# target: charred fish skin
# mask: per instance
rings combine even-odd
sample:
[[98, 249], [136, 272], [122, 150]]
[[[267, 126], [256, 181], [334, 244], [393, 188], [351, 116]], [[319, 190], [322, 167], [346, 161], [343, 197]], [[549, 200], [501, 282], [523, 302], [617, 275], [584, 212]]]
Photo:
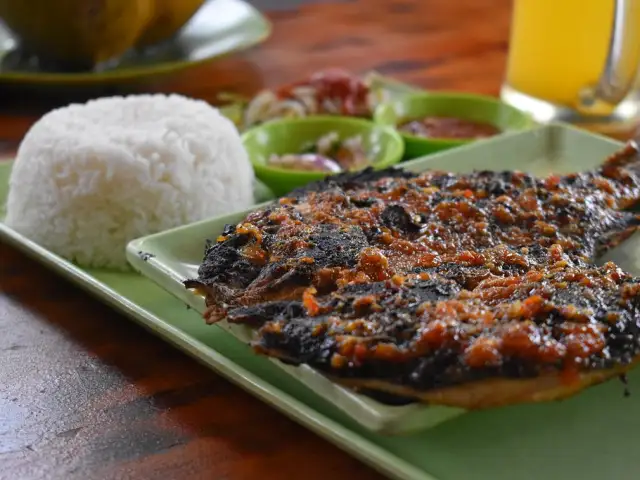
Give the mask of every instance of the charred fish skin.
[[[205, 317], [211, 323], [222, 319], [258, 328], [255, 349], [289, 363], [310, 365], [352, 385], [425, 398], [422, 394], [490, 379], [537, 379], [554, 375], [567, 379], [591, 371], [604, 372], [582, 382], [585, 387], [638, 360], [638, 283], [612, 264], [597, 268], [591, 262], [637, 230], [640, 217], [627, 210], [640, 199], [640, 173], [637, 148], [630, 146], [608, 159], [603, 166], [591, 172], [539, 178], [523, 173], [482, 171], [461, 175], [433, 171], [416, 174], [397, 169], [344, 174], [301, 188], [227, 229], [207, 250], [198, 278], [184, 283], [205, 293], [209, 309]], [[562, 396], [577, 388], [553, 389], [549, 395]]]
[[[369, 284], [352, 294], [342, 291], [317, 300], [316, 316], [280, 316], [264, 324], [254, 345], [258, 351], [286, 359], [290, 363], [304, 363], [334, 376], [355, 379], [369, 379], [407, 387], [415, 391], [434, 389], [496, 377], [511, 378], [530, 378], [552, 372], [567, 375], [581, 370], [604, 369], [631, 363], [640, 353], [640, 281], [622, 275], [615, 266], [608, 265], [583, 272], [569, 268], [542, 282], [532, 273], [502, 287], [517, 286], [509, 297], [500, 299], [499, 303], [486, 301], [486, 296], [502, 296], [495, 284], [482, 286], [475, 292], [460, 290], [455, 283], [436, 277], [427, 280], [407, 279], [400, 285], [389, 282]], [[586, 280], [598, 285], [589, 287]]]
[[[424, 235], [423, 228], [430, 223], [437, 244], [445, 229], [454, 242], [449, 242], [453, 252], [482, 250], [502, 242], [510, 242], [526, 246], [536, 242], [546, 246], [559, 241], [567, 249], [579, 250], [578, 254], [590, 258], [604, 248], [608, 248], [634, 230], [637, 220], [635, 215], [603, 208], [604, 201], [614, 205], [617, 197], [628, 203], [631, 194], [637, 195], [637, 180], [620, 168], [632, 154], [625, 151], [611, 159], [600, 170], [607, 171], [609, 176], [623, 180], [621, 189], [625, 195], [612, 196], [609, 192], [616, 192], [611, 183], [603, 182], [599, 172], [548, 178], [538, 181], [531, 176], [517, 172], [476, 172], [467, 176], [433, 172], [420, 176], [396, 169], [377, 172], [369, 169], [355, 174], [343, 174], [300, 190], [285, 205], [275, 206], [248, 216], [260, 235], [252, 236], [252, 230], [236, 233], [233, 226], [208, 250], [196, 281], [188, 284], [226, 287], [212, 289], [226, 303], [234, 304], [234, 297], [246, 289], [258, 288], [267, 281], [278, 280], [282, 287], [297, 283], [303, 286], [308, 282], [308, 266], [299, 265], [295, 268], [278, 262], [278, 256], [287, 257], [287, 239], [310, 234], [303, 229], [281, 228], [283, 223], [301, 223], [312, 226], [323, 221], [354, 223], [340, 215], [328, 215], [320, 209], [325, 218], [316, 221], [299, 208], [311, 196], [317, 197], [306, 205], [308, 210], [323, 206], [323, 193], [334, 204], [349, 202], [346, 206], [338, 205], [344, 210], [378, 211], [364, 229], [368, 242], [379, 246], [381, 234], [383, 243], [389, 241], [389, 233], [394, 237]], [[391, 192], [392, 201], [399, 191], [401, 200], [404, 193], [413, 194], [412, 202], [391, 201], [383, 192]], [[415, 212], [415, 200], [426, 202], [430, 212]], [[475, 224], [485, 231], [468, 232], [469, 221], [477, 216]], [[301, 256], [298, 247], [289, 245], [298, 258], [315, 259], [314, 254]], [[567, 184], [569, 189], [551, 194], [548, 189]], [[273, 246], [284, 244], [282, 255], [272, 255]], [[574, 190], [578, 192], [586, 190], [582, 202], [575, 202]], [[308, 238], [302, 238], [300, 244], [305, 245]], [[426, 187], [430, 192], [417, 194]], [[470, 191], [474, 198], [466, 198]]]
[[[250, 215], [239, 228], [230, 226], [208, 250], [199, 271], [199, 277], [187, 285], [199, 285], [219, 298], [219, 302], [232, 305], [286, 298], [286, 289], [292, 291], [292, 299], [302, 291], [298, 288], [323, 281], [319, 277], [340, 277], [339, 273], [325, 271], [332, 268], [354, 269], [354, 252], [370, 247], [377, 249], [391, 264], [378, 275], [405, 274], [412, 268], [436, 268], [449, 263], [451, 273], [456, 268], [477, 269], [475, 277], [480, 278], [493, 268], [479, 258], [463, 260], [459, 257], [466, 251], [476, 255], [505, 244], [513, 250], [560, 244], [568, 255], [592, 259], [634, 232], [639, 223], [637, 215], [616, 209], [631, 204], [640, 191], [637, 177], [619, 157], [613, 157], [615, 166], [601, 167], [608, 177], [596, 172], [540, 179], [518, 172], [475, 172], [464, 176], [432, 171], [419, 175], [395, 169], [344, 174], [299, 190], [295, 194]], [[327, 258], [344, 246], [350, 253], [347, 258], [336, 253], [336, 261]], [[515, 266], [506, 266], [502, 275]], [[431, 266], [428, 256], [434, 256]]]
[[313, 192], [322, 192], [333, 189], [345, 191], [355, 190], [359, 188], [366, 188], [370, 183], [384, 179], [401, 178], [409, 179], [416, 175], [401, 168], [393, 167], [379, 170], [375, 170], [371, 166], [364, 169], [356, 172], [345, 172], [334, 175], [319, 181], [311, 182], [304, 186], [293, 190], [287, 197], [299, 198], [303, 197]]

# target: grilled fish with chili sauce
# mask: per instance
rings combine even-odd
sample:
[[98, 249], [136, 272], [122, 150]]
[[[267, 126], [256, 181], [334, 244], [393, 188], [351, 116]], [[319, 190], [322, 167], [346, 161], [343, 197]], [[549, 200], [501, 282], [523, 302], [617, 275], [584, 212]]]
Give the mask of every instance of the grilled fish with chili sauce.
[[241, 224], [227, 226], [215, 243], [208, 245], [198, 278], [184, 283], [206, 296], [208, 323], [224, 319], [256, 328], [255, 350], [288, 362], [311, 365], [346, 385], [420, 399], [425, 402], [474, 408], [561, 398], [627, 370], [639, 356], [639, 282], [614, 265], [593, 266], [593, 260], [631, 235], [640, 223], [637, 215], [627, 210], [640, 198], [638, 149], [631, 143], [593, 172], [538, 178], [514, 171], [455, 174], [432, 171], [417, 175], [397, 169], [335, 176], [297, 191], [250, 215]]

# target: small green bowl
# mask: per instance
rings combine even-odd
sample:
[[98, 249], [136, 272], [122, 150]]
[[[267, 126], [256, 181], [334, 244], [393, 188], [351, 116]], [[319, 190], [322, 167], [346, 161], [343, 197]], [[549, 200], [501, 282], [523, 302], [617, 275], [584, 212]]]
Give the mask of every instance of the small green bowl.
[[243, 144], [248, 153], [257, 177], [273, 190], [276, 195], [281, 196], [312, 181], [321, 180], [332, 173], [300, 171], [273, 167], [266, 165], [271, 154], [281, 155], [301, 152], [306, 145], [317, 140], [322, 136], [331, 132], [337, 132], [341, 140], [356, 135], [363, 135], [365, 149], [375, 155], [370, 165], [376, 169], [389, 167], [401, 161], [404, 151], [404, 142], [399, 133], [391, 126], [378, 125], [365, 119], [331, 116], [311, 116], [302, 118], [270, 121], [247, 131], [242, 135]]
[[[374, 121], [381, 125], [396, 127], [405, 122], [430, 116], [444, 116], [485, 123], [493, 125], [503, 132], [527, 129], [536, 125], [529, 115], [493, 97], [480, 95], [449, 92], [440, 92], [436, 93], [427, 93], [411, 94], [390, 102], [379, 105], [374, 114]], [[467, 144], [478, 139], [460, 139], [426, 138], [400, 132], [405, 142], [405, 148], [404, 159], [412, 159], [439, 151]]]

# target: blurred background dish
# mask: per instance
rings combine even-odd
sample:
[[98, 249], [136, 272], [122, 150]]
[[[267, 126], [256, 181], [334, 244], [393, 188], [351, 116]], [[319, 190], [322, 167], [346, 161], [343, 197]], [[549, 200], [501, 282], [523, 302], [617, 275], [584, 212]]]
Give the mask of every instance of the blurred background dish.
[[[12, 29], [0, 24], [0, 82], [12, 82], [42, 84], [99, 84], [129, 81], [176, 72], [259, 43], [267, 38], [271, 30], [270, 22], [252, 6], [241, 0], [193, 0], [117, 0], [98, 13], [91, 29], [78, 27], [79, 20], [72, 20], [67, 17], [86, 18], [87, 7], [80, 8], [71, 0], [64, 0], [61, 4], [69, 3], [53, 21], [38, 23], [38, 14], [31, 19], [19, 9], [40, 8], [41, 1], [19, 2], [0, 0], [0, 15]], [[35, 54], [42, 42], [48, 43], [46, 57]], [[21, 31], [21, 38], [11, 31]], [[73, 32], [70, 36], [64, 37], [69, 31]]]
[[86, 2], [82, 0], [59, 0], [55, 2], [44, 0], [0, 0], [0, 17], [10, 30], [18, 47], [23, 51], [25, 56], [34, 56], [38, 58], [38, 63], [62, 70], [91, 70], [95, 65], [121, 55], [136, 43], [154, 16], [155, 0], [112, 0], [108, 2]]
[[168, 39], [175, 35], [194, 15], [206, 0], [153, 0], [154, 8], [153, 13], [142, 34], [136, 43], [136, 46], [143, 47], [151, 46]]

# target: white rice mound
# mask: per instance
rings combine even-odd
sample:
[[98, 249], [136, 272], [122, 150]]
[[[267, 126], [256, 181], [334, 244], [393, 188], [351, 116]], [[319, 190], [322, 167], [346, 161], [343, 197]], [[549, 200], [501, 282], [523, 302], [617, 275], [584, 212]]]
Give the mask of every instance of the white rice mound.
[[104, 98], [54, 110], [43, 117], [30, 129], [20, 146], [10, 179], [6, 224], [47, 249], [84, 267], [128, 270], [125, 254], [126, 244], [132, 239], [210, 217], [245, 208], [253, 203], [253, 171], [235, 125], [205, 102], [180, 96], [159, 94]]

